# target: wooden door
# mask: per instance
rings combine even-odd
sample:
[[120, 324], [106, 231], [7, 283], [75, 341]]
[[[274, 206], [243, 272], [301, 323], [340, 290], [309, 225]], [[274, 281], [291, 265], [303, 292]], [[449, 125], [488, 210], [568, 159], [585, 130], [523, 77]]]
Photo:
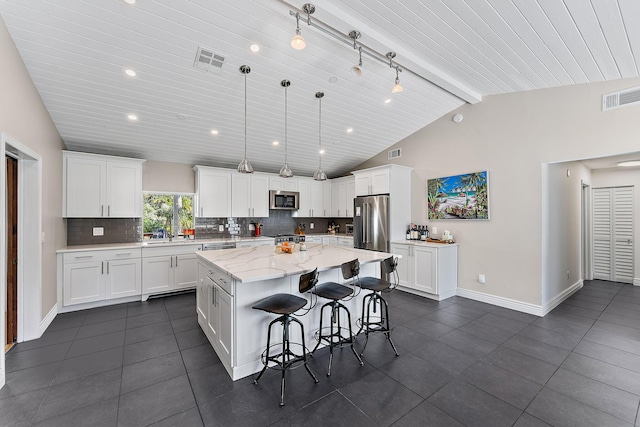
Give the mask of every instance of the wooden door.
[[6, 163], [7, 189], [7, 258], [6, 262], [7, 268], [7, 301], [6, 324], [6, 345], [10, 346], [17, 342], [17, 265], [18, 261], [17, 257], [18, 225], [18, 161], [12, 157], [6, 156]]

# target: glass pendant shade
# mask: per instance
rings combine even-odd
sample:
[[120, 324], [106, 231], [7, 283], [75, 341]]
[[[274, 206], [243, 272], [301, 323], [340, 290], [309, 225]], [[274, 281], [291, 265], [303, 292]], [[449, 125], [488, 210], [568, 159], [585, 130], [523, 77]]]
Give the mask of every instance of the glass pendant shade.
[[327, 176], [325, 172], [321, 169], [319, 169], [314, 173], [313, 178], [314, 180], [319, 181], [323, 181], [327, 180]]
[[394, 93], [402, 92], [403, 91], [403, 87], [400, 85], [399, 80], [396, 80], [396, 82], [394, 86], [393, 87], [391, 92]]
[[280, 169], [279, 176], [283, 178], [289, 178], [293, 176], [293, 173], [288, 164], [289, 163], [285, 163], [283, 167]]
[[241, 173], [246, 173], [250, 174], [254, 172], [253, 168], [247, 158], [247, 74], [251, 71], [250, 67], [246, 65], [242, 65], [240, 68], [241, 73], [243, 73], [245, 78], [244, 81], [244, 114], [245, 118], [244, 123], [244, 157], [237, 167], [237, 171]]
[[296, 35], [292, 38], [291, 42], [291, 46], [295, 49], [297, 50], [301, 50], [305, 48], [306, 47], [306, 43], [303, 37], [302, 37], [299, 29], [296, 30]]

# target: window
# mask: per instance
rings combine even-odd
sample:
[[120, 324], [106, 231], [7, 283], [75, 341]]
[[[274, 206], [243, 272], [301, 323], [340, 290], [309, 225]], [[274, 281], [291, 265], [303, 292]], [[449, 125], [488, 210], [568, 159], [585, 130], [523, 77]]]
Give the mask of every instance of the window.
[[150, 193], [144, 193], [143, 198], [143, 239], [166, 239], [172, 237], [188, 238], [194, 235], [193, 202], [193, 194], [185, 194]]

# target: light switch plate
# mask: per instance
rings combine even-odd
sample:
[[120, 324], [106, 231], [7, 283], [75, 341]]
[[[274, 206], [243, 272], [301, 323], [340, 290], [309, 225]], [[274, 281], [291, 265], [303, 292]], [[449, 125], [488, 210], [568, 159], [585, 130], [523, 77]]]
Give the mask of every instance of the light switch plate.
[[104, 228], [102, 227], [93, 227], [93, 236], [103, 236], [104, 234]]
[[224, 225], [219, 225], [218, 227], [218, 231], [220, 232], [224, 232]]

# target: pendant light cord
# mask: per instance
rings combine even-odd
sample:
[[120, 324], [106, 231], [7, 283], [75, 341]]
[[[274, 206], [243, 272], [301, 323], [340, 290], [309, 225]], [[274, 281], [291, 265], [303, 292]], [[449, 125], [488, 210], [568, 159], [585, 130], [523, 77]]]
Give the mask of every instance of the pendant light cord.
[[245, 72], [244, 77], [244, 117], [244, 157], [246, 160], [247, 156], [247, 75]]
[[319, 98], [319, 168], [321, 171], [322, 167], [322, 144], [321, 133], [322, 113], [322, 98]]
[[288, 140], [287, 135], [288, 123], [287, 119], [288, 105], [288, 89], [286, 85], [285, 88], [285, 165], [287, 165], [287, 142]]

